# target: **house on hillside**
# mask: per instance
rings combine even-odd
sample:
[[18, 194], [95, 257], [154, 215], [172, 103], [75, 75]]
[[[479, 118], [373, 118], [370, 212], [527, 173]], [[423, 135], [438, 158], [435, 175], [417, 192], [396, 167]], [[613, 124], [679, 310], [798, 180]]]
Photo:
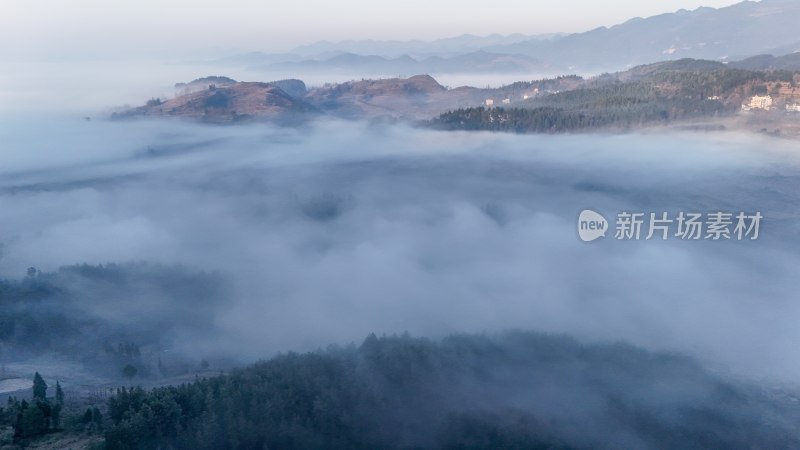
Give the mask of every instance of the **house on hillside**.
[[523, 100], [528, 100], [526, 99], [532, 98], [538, 96], [540, 91], [539, 90], [538, 88], [535, 88], [531, 91], [527, 92], [523, 94]]
[[492, 99], [486, 99], [485, 102], [486, 107], [488, 107], [490, 108], [494, 106], [494, 100]]
[[774, 102], [771, 96], [753, 96], [749, 101], [742, 105], [742, 110], [746, 111], [757, 110], [769, 110], [773, 108]]
[[789, 112], [796, 112], [800, 113], [800, 103], [795, 103], [793, 104], [786, 104], [786, 111]]

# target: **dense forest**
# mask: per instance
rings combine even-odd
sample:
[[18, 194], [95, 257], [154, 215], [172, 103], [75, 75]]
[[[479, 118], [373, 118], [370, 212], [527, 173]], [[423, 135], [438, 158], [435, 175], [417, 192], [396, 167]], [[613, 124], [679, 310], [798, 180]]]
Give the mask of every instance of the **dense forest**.
[[638, 67], [626, 72], [602, 75], [584, 82], [575, 89], [535, 97], [514, 108], [488, 108], [482, 107], [464, 108], [444, 113], [427, 124], [438, 129], [504, 131], [522, 133], [556, 133], [582, 130], [621, 129], [652, 125], [664, 125], [679, 121], [732, 115], [739, 110], [742, 103], [749, 96], [766, 94], [777, 85], [795, 86], [800, 78], [796, 73], [789, 71], [751, 71], [728, 68], [719, 63], [690, 60], [680, 60], [674, 62]]
[[688, 358], [661, 353], [651, 353], [622, 344], [587, 345], [566, 337], [509, 331], [499, 336], [459, 335], [436, 341], [405, 336], [381, 337], [370, 335], [360, 346], [336, 347], [305, 354], [287, 354], [226, 375], [148, 391], [139, 388], [119, 390], [109, 403], [105, 436], [107, 449], [351, 449], [402, 448], [525, 449], [616, 448], [747, 449], [758, 448], [783, 449], [800, 448], [800, 406], [771, 392], [717, 377]]

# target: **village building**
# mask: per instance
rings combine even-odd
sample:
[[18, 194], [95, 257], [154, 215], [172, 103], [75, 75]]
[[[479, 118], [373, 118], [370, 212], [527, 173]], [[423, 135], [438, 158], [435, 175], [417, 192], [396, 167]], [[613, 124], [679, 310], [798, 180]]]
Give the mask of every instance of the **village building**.
[[742, 105], [742, 109], [746, 111], [755, 110], [768, 110], [772, 109], [774, 102], [771, 96], [753, 96], [746, 104]]

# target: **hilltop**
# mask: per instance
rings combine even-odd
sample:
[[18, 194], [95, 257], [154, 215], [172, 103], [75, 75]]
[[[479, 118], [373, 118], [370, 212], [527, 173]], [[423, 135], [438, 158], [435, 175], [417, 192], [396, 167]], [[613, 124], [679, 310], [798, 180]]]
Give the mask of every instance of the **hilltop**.
[[259, 120], [267, 120], [282, 121], [293, 120], [318, 113], [316, 108], [304, 101], [290, 95], [275, 84], [258, 82], [234, 82], [221, 85], [209, 84], [205, 88], [194, 82], [195, 90], [191, 90], [170, 100], [152, 99], [142, 106], [113, 114], [115, 119], [138, 117], [181, 117], [213, 123], [226, 123]]

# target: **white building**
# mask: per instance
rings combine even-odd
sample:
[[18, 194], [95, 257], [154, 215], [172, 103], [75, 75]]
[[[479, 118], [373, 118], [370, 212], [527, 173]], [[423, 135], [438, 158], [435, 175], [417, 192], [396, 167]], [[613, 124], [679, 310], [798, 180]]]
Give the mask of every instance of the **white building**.
[[528, 100], [526, 99], [532, 98], [538, 96], [539, 92], [539, 90], [538, 88], [534, 88], [533, 91], [528, 92], [523, 94], [523, 100]]
[[492, 107], [494, 104], [494, 100], [492, 99], [486, 99], [485, 101], [485, 105], [488, 107]]
[[506, 105], [511, 103], [511, 100], [508, 98], [504, 99], [502, 101], [503, 104], [507, 104]]
[[789, 112], [800, 112], [800, 104], [787, 104], [786, 107], [786, 111]]
[[768, 110], [772, 109], [774, 102], [771, 96], [754, 96], [746, 103], [741, 108], [746, 111], [757, 109], [764, 110]]

